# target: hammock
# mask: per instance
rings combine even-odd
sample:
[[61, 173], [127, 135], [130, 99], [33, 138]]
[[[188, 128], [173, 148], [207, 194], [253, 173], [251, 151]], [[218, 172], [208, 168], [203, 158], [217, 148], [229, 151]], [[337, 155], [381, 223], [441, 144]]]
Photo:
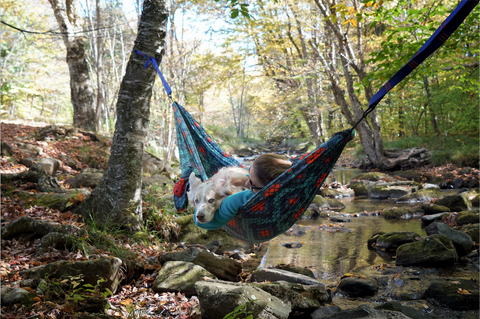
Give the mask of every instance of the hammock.
[[[367, 109], [352, 128], [335, 134], [332, 138], [311, 152], [293, 160], [292, 167], [263, 188], [241, 207], [236, 215], [227, 225], [223, 226], [224, 230], [232, 236], [243, 241], [254, 243], [265, 242], [279, 235], [289, 229], [304, 213], [335, 164], [346, 145], [354, 136], [354, 129], [377, 105], [386, 94], [430, 55], [438, 49], [458, 27], [478, 3], [479, 0], [470, 1], [463, 0], [407, 64], [398, 71], [374, 96], [370, 101]], [[178, 103], [173, 102], [173, 107], [182, 174], [174, 188], [174, 202], [178, 211], [182, 211], [188, 206], [187, 193], [189, 185], [188, 179], [192, 171], [204, 181], [215, 174], [221, 168], [227, 166], [242, 166], [233, 158], [224, 152], [220, 148], [197, 121]], [[135, 50], [135, 52], [147, 58], [146, 67], [151, 63], [158, 73], [169, 97], [171, 98], [171, 90], [158, 67], [157, 60]]]

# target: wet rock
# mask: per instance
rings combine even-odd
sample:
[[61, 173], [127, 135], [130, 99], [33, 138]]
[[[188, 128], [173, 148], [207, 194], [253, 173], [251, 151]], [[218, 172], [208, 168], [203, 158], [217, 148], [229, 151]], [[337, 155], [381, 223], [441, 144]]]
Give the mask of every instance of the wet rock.
[[19, 303], [26, 303], [24, 304], [32, 303], [31, 300], [34, 296], [26, 290], [21, 288], [16, 287], [12, 287], [2, 286], [1, 289], [1, 304], [4, 305]]
[[421, 217], [422, 227], [425, 227], [435, 221], [441, 221], [443, 218], [448, 216], [450, 214], [448, 213], [437, 213], [439, 214], [427, 215]]
[[401, 245], [414, 242], [420, 240], [421, 236], [414, 232], [403, 231], [401, 232], [389, 232], [382, 235], [376, 240], [376, 248], [383, 248], [387, 250], [397, 250]]
[[181, 292], [188, 296], [196, 295], [195, 287], [195, 283], [199, 281], [208, 280], [205, 278], [216, 279], [215, 276], [203, 268], [190, 262], [174, 261], [170, 261], [165, 263], [159, 272], [152, 286], [153, 291], [161, 293], [166, 292]]
[[420, 217], [424, 213], [422, 209], [417, 207], [407, 208], [398, 208], [394, 208], [386, 209], [382, 211], [382, 216], [386, 219], [407, 219], [411, 218]]
[[202, 318], [207, 319], [223, 319], [226, 315], [235, 310], [236, 307], [245, 305], [245, 312], [251, 312], [252, 318], [279, 319], [287, 319], [292, 309], [289, 304], [270, 294], [258, 288], [247, 285], [229, 283], [218, 281], [203, 281], [195, 283], [195, 286], [202, 311]]
[[452, 279], [450, 280], [436, 280], [432, 282], [426, 291], [427, 296], [434, 299], [449, 308], [457, 310], [466, 310], [479, 309], [479, 287], [478, 282], [464, 279]]
[[338, 289], [344, 293], [350, 296], [363, 296], [374, 295], [378, 290], [379, 286], [378, 282], [375, 278], [368, 276], [359, 275], [355, 276], [347, 277], [343, 277], [338, 285]]
[[52, 278], [63, 278], [83, 275], [83, 280], [82, 284], [90, 284], [95, 286], [101, 277], [107, 280], [100, 285], [104, 288], [108, 288], [115, 293], [121, 278], [120, 268], [122, 261], [118, 258], [114, 257], [112, 258], [103, 258], [85, 261], [69, 262], [62, 260], [39, 266], [20, 272], [20, 275], [25, 275], [27, 279], [44, 278], [48, 274]]
[[439, 198], [441, 195], [440, 190], [439, 190], [435, 188], [431, 188], [427, 189], [421, 189], [417, 191], [407, 195], [401, 197], [396, 200], [397, 203], [412, 202], [426, 202], [431, 200], [435, 198]]
[[423, 189], [440, 189], [440, 187], [438, 185], [429, 183], [425, 183], [424, 185], [423, 183]]
[[282, 246], [286, 248], [290, 248], [288, 249], [295, 248], [300, 248], [304, 245], [302, 243], [298, 242], [288, 242], [290, 243], [285, 243], [279, 244]]
[[463, 194], [458, 194], [446, 196], [437, 200], [436, 200], [435, 204], [448, 207], [453, 212], [457, 212], [470, 210], [471, 206], [471, 204], [466, 194], [462, 193]]
[[460, 211], [457, 215], [456, 222], [457, 220], [457, 225], [476, 224], [480, 223], [479, 222], [479, 214], [478, 212], [468, 211]]
[[344, 195], [340, 192], [336, 190], [332, 189], [323, 189], [320, 191], [320, 195], [325, 198], [342, 198], [343, 196]]
[[87, 168], [82, 170], [79, 174], [72, 178], [67, 179], [64, 184], [68, 184], [73, 188], [93, 188], [97, 187], [103, 177], [104, 171], [102, 170], [91, 168]]
[[242, 271], [242, 264], [237, 260], [231, 259], [227, 257], [221, 256], [214, 253], [201, 250], [192, 262], [197, 265], [201, 266], [219, 278], [230, 281], [236, 281], [238, 276]]
[[344, 216], [338, 215], [334, 215], [329, 217], [332, 222], [340, 222], [338, 223], [351, 222], [352, 220], [352, 218]]
[[379, 184], [381, 185], [376, 185], [371, 188], [369, 194], [370, 198], [375, 199], [399, 198], [406, 195], [410, 194], [412, 191], [411, 187], [406, 186], [402, 186], [383, 184]]
[[260, 282], [267, 281], [272, 282], [281, 281], [285, 281], [293, 283], [297, 283], [305, 285], [316, 285], [321, 284], [317, 280], [307, 276], [280, 269], [276, 269], [258, 268], [252, 273], [251, 282]]
[[366, 172], [368, 173], [363, 173], [358, 175], [351, 179], [356, 181], [358, 180], [375, 181], [390, 181], [391, 179], [391, 177], [386, 174], [379, 172]]
[[396, 255], [396, 266], [414, 266], [437, 267], [444, 267], [453, 265], [458, 259], [458, 255], [452, 241], [446, 236], [436, 234], [427, 237], [419, 241], [405, 244], [400, 246], [397, 250]]
[[327, 198], [327, 202], [328, 202], [330, 208], [335, 209], [342, 209], [346, 207], [346, 205], [341, 202], [337, 199], [333, 198]]
[[290, 265], [279, 265], [274, 268], [280, 269], [284, 269], [283, 270], [299, 274], [307, 276], [311, 278], [315, 279], [315, 276], [312, 270], [308, 268], [298, 266]]
[[342, 310], [334, 314], [323, 317], [321, 318], [328, 319], [355, 319], [359, 318], [366, 319], [409, 319], [409, 317], [400, 312], [381, 309], [374, 309], [367, 305], [361, 305], [356, 308], [350, 309]]
[[316, 309], [322, 306], [327, 302], [331, 300], [331, 297], [323, 284], [313, 285], [305, 285], [286, 282], [287, 281], [278, 281], [273, 283], [251, 283], [250, 285], [261, 289], [285, 302], [290, 303], [292, 310]]
[[368, 196], [369, 190], [369, 189], [364, 181], [351, 181], [349, 185], [350, 188], [354, 190], [355, 196]]
[[425, 215], [432, 215], [441, 213], [450, 212], [450, 210], [448, 207], [434, 204], [423, 204], [420, 208], [424, 211]]
[[374, 243], [375, 245], [379, 237], [385, 234], [385, 232], [381, 231], [377, 233], [375, 233], [369, 240], [368, 238], [367, 244], [368, 246], [372, 246]]
[[480, 196], [478, 195], [477, 195], [471, 200], [472, 206], [473, 207], [474, 207], [478, 208], [480, 205]]
[[424, 229], [427, 235], [438, 234], [443, 235], [449, 238], [452, 242], [456, 249], [458, 256], [461, 257], [466, 255], [471, 252], [473, 246], [473, 242], [469, 235], [463, 232], [452, 229], [447, 225], [442, 222], [434, 222]]
[[424, 313], [420, 310], [415, 309], [407, 306], [402, 305], [400, 302], [396, 301], [392, 301], [385, 303], [374, 308], [377, 309], [381, 309], [393, 311], [397, 311], [402, 313], [410, 318], [415, 319], [428, 319], [432, 318], [432, 317], [425, 313]]
[[336, 313], [337, 313], [341, 311], [341, 308], [335, 305], [331, 306], [328, 306], [320, 308], [311, 313], [310, 318], [312, 319], [316, 319], [327, 318], [325, 317]]
[[479, 233], [480, 231], [480, 224], [478, 223], [474, 224], [472, 224], [460, 226], [456, 227], [455, 229], [463, 232], [470, 236], [472, 240], [476, 243], [480, 243]]
[[320, 195], [316, 195], [313, 201], [312, 200], [312, 205], [314, 205], [320, 209], [323, 208], [327, 208], [330, 206], [329, 202], [325, 198]]

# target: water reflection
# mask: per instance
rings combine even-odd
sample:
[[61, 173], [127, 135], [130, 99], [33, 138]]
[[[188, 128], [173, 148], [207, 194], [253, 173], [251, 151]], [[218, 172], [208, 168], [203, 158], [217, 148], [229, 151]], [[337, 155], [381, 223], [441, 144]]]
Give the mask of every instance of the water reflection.
[[[377, 252], [367, 248], [367, 240], [380, 231], [412, 231], [424, 237], [425, 233], [421, 226], [420, 219], [406, 220], [387, 220], [379, 216], [363, 216], [355, 218], [351, 222], [345, 223], [345, 227], [351, 229], [351, 232], [325, 231], [320, 229], [320, 225], [329, 223], [329, 219], [320, 219], [316, 221], [299, 221], [295, 227], [301, 227], [306, 233], [300, 237], [283, 234], [270, 241], [268, 249], [263, 258], [260, 267], [266, 267], [281, 264], [293, 264], [297, 266], [312, 268], [318, 280], [325, 282], [336, 281], [338, 277], [359, 267], [378, 265], [384, 263], [395, 264], [392, 255], [386, 252]], [[295, 249], [289, 249], [281, 245], [289, 242], [302, 242], [302, 247]]]

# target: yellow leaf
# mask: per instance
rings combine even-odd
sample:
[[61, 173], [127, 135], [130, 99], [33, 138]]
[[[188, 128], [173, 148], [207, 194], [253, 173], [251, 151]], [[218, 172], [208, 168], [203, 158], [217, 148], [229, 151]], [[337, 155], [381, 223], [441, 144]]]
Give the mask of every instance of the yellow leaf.
[[356, 20], [352, 18], [351, 20], [350, 18], [350, 24], [354, 26], [355, 27], [357, 27], [357, 21]]

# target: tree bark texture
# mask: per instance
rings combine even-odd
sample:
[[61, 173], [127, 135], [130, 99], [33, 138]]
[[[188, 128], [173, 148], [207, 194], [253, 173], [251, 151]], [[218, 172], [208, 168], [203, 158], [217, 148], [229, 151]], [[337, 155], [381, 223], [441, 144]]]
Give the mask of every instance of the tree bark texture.
[[67, 55], [66, 59], [69, 69], [71, 93], [71, 99], [74, 111], [73, 122], [74, 125], [86, 130], [95, 130], [95, 96], [90, 77], [86, 60], [84, 43], [85, 37], [82, 29], [80, 9], [78, 0], [49, 0], [60, 29], [62, 33], [62, 37], [67, 51]]
[[[155, 69], [150, 65], [144, 69], [146, 58], [133, 52], [129, 60], [125, 74], [120, 87], [117, 104], [117, 120], [111, 148], [111, 154], [106, 171], [100, 183], [86, 200], [80, 205], [80, 214], [85, 215], [93, 214], [100, 223], [112, 223], [122, 225], [133, 231], [140, 230], [142, 216], [142, 201], [141, 196], [142, 174], [142, 160], [144, 145], [148, 131], [151, 95], [153, 86], [157, 75]], [[133, 51], [137, 50], [150, 57], [155, 57], [159, 64], [164, 53], [164, 43], [166, 35], [166, 25], [168, 17], [168, 13], [165, 2], [161, 0], [145, 0], [137, 37]]]

